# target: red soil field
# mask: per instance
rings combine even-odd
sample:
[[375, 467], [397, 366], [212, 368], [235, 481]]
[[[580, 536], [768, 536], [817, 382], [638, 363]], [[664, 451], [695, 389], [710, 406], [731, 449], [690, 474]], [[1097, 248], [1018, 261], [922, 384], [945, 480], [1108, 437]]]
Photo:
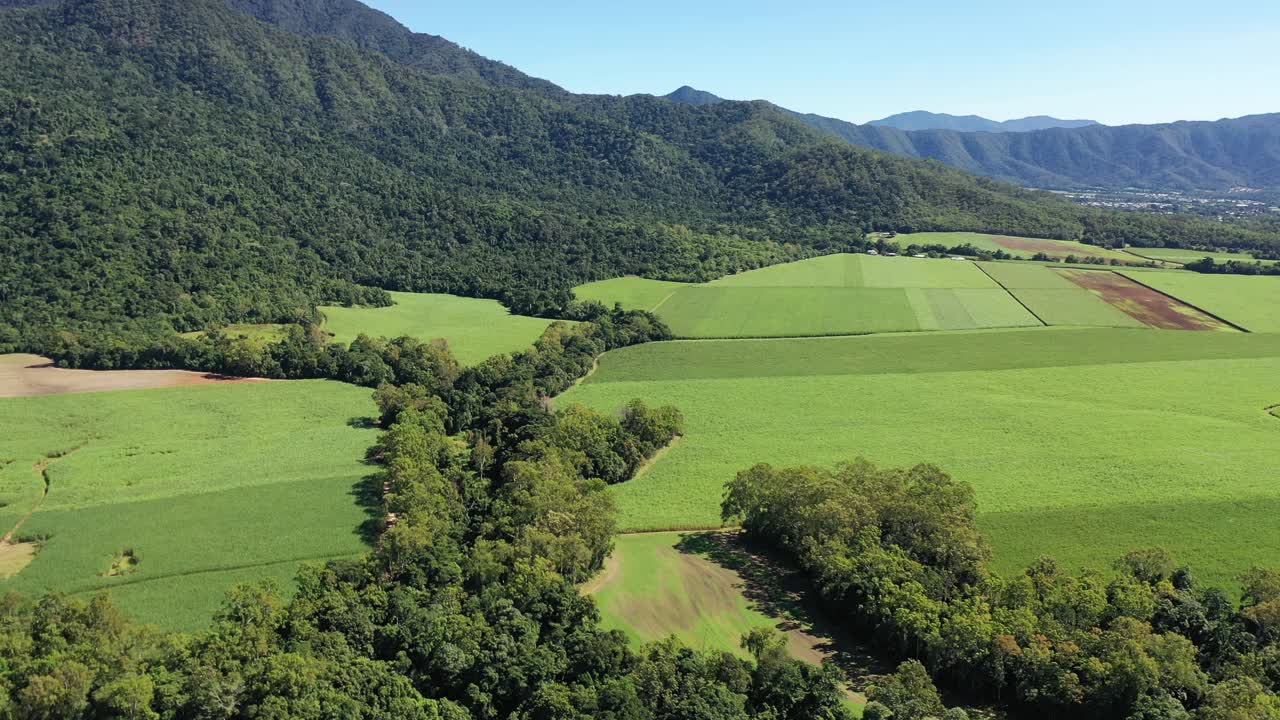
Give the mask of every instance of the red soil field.
[[[1106, 260], [1119, 259], [1121, 253], [1103, 248], [1096, 248], [1079, 244], [1045, 239], [1033, 239], [1003, 236], [992, 236], [991, 240], [997, 244], [1008, 249], [1034, 254], [1042, 252], [1056, 259], [1062, 259], [1072, 255], [1079, 257], [1094, 257]], [[1135, 264], [1141, 259], [1134, 257]]]
[[1147, 325], [1158, 329], [1204, 331], [1228, 331], [1236, 329], [1228, 324], [1197, 309], [1116, 273], [1108, 271], [1072, 270], [1060, 269], [1059, 273], [1077, 285], [1094, 293], [1113, 306]]
[[175, 387], [219, 383], [261, 381], [256, 379], [230, 378], [213, 374], [172, 370], [137, 370], [107, 371], [77, 370], [57, 368], [49, 359], [34, 355], [0, 355], [0, 397], [22, 397], [44, 395], [102, 391]]

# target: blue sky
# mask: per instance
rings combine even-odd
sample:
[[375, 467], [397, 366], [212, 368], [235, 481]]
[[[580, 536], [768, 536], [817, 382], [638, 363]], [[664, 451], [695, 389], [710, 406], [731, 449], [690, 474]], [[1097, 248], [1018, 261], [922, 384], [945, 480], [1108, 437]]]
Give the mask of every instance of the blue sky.
[[664, 94], [685, 83], [732, 99], [765, 98], [788, 108], [862, 122], [915, 108], [1004, 119], [1034, 114], [1095, 119], [1109, 124], [1165, 122], [1180, 119], [1214, 119], [1280, 110], [1280, 0], [1163, 1], [1121, 0], [1054, 3], [1001, 0], [900, 0], [896, 2], [794, 2], [657, 0], [641, 3], [581, 2], [423, 2], [412, 0], [364, 0], [418, 31], [439, 35], [576, 92]]

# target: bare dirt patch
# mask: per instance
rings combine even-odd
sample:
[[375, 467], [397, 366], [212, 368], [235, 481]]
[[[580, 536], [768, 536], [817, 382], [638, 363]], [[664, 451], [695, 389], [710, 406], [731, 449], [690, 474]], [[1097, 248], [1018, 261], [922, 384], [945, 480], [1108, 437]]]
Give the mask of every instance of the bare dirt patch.
[[[1116, 251], [1054, 240], [1022, 238], [1003, 236], [991, 236], [991, 240], [1004, 248], [1033, 254], [1042, 252], [1055, 259], [1064, 259], [1070, 256], [1099, 258], [1108, 261], [1116, 257]], [[1139, 263], [1142, 259], [1135, 257], [1135, 264]]]
[[29, 542], [11, 543], [13, 542], [0, 542], [0, 579], [9, 578], [16, 575], [34, 560], [39, 548], [37, 543]]
[[1202, 331], [1228, 331], [1236, 329], [1223, 321], [1122, 275], [1110, 271], [1059, 269], [1059, 273], [1075, 284], [1097, 295], [1116, 308], [1149, 326], [1160, 329]]
[[78, 370], [58, 368], [49, 359], [34, 355], [17, 354], [0, 356], [0, 397], [23, 397], [60, 394], [176, 387], [226, 383], [261, 382], [259, 378], [235, 378], [215, 374], [173, 370], [130, 370], [110, 371]]

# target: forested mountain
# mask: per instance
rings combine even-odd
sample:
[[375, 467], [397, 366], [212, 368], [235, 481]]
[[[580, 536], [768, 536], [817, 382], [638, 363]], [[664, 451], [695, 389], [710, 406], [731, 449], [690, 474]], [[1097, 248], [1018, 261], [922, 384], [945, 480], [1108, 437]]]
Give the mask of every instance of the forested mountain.
[[[904, 130], [877, 122], [861, 125], [818, 115], [784, 110], [810, 126], [851, 143], [907, 157], [933, 159], [972, 173], [1024, 186], [1052, 189], [1102, 188], [1106, 189], [1223, 190], [1235, 187], [1280, 188], [1280, 113], [1206, 122], [1180, 122], [1158, 125], [1103, 126], [1095, 124], [1084, 127], [971, 132], [943, 129]], [[716, 96], [691, 89], [664, 97], [683, 103], [696, 92], [700, 106]]]
[[[1242, 247], [1270, 242], [1270, 235], [1194, 221], [1104, 214], [927, 163], [861, 150], [818, 134], [768, 103], [725, 103], [697, 108], [646, 97], [564, 96], [422, 70], [430, 58], [411, 66], [331, 37], [284, 32], [214, 0], [70, 0], [60, 5], [0, 13], [0, 256], [0, 346], [40, 350], [70, 334], [127, 328], [152, 336], [230, 322], [312, 319], [316, 303], [378, 300], [361, 286], [497, 297], [523, 313], [556, 313], [579, 282], [628, 273], [692, 280], [848, 246], [870, 229], [971, 230], [1113, 242], [1206, 242]], [[349, 26], [326, 15], [330, 0], [313, 0], [267, 16], [316, 28]]]
[[0, 345], [20, 337], [37, 350], [34, 332], [147, 321], [152, 328], [190, 330], [214, 323], [307, 318], [318, 301], [362, 298], [352, 283], [391, 289], [434, 290], [502, 298], [532, 312], [559, 301], [533, 299], [589, 279], [629, 272], [689, 278], [709, 276], [843, 244], [871, 227], [966, 228], [1060, 236], [1081, 234], [1079, 211], [1069, 205], [932, 166], [856, 150], [823, 138], [765, 104], [732, 103], [701, 109], [641, 98], [578, 98], [562, 103], [547, 95], [423, 72], [342, 41], [282, 32], [212, 0], [72, 0], [60, 6], [3, 12], [0, 18], [0, 248], [7, 261], [0, 270]]
[[908, 131], [923, 130], [952, 130], [966, 132], [1026, 132], [1054, 128], [1071, 128], [1098, 125], [1094, 120], [1065, 120], [1043, 115], [1003, 121], [997, 121], [975, 115], [958, 116], [945, 113], [936, 113], [925, 111], [912, 111], [897, 114], [867, 123], [872, 126], [886, 126]]

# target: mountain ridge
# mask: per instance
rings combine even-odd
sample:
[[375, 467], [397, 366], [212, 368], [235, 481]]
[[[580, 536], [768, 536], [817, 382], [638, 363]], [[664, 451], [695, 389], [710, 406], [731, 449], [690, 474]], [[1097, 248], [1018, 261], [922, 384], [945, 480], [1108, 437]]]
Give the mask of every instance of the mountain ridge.
[[1057, 190], [1126, 189], [1196, 191], [1222, 191], [1240, 187], [1280, 189], [1280, 112], [1209, 121], [1180, 121], [1155, 125], [1088, 126], [1076, 128], [1053, 128], [1012, 133], [966, 132], [951, 130], [904, 130], [882, 125], [860, 125], [838, 119], [780, 108], [814, 128], [855, 145], [907, 157], [936, 160], [967, 172], [1023, 186]]
[[918, 110], [894, 114], [882, 119], [870, 121], [865, 125], [893, 127], [904, 131], [929, 130], [952, 130], [966, 132], [1025, 132], [1055, 128], [1072, 128], [1099, 125], [1095, 120], [1066, 120], [1044, 115], [1037, 115], [1003, 121], [998, 121], [976, 115], [956, 115]]

